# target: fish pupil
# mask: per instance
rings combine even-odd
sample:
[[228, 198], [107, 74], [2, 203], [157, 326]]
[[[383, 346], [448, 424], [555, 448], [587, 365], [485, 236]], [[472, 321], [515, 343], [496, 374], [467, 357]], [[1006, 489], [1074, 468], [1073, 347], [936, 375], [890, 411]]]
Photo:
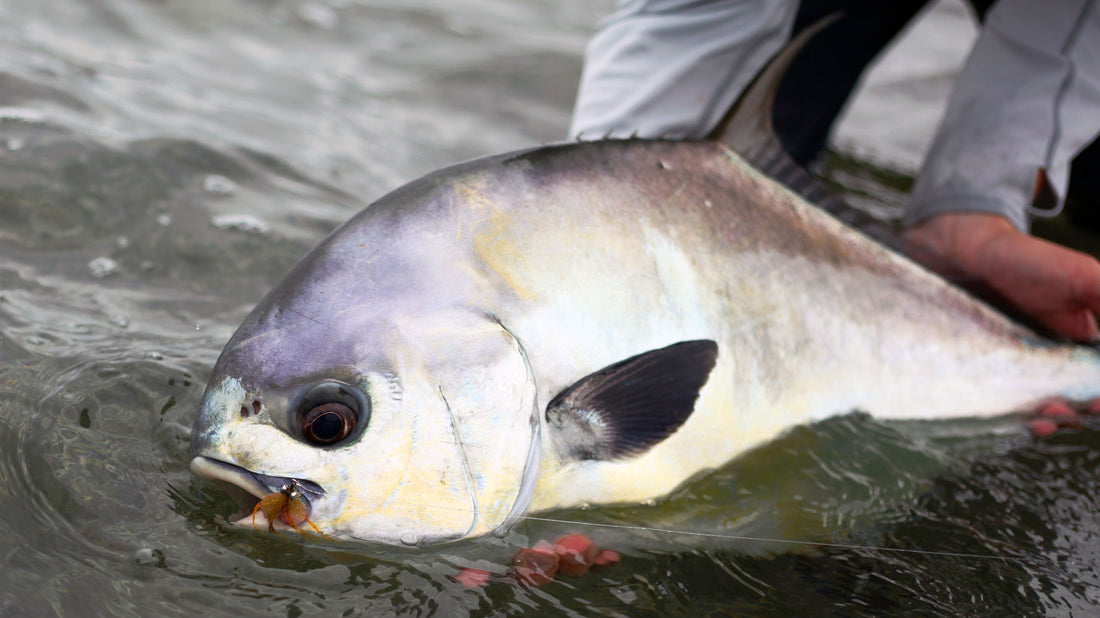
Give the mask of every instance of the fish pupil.
[[332, 402], [317, 406], [308, 412], [302, 422], [302, 432], [305, 438], [312, 443], [324, 445], [336, 443], [350, 435], [357, 421], [355, 413], [347, 406], [340, 403]]
[[325, 441], [337, 439], [342, 431], [344, 423], [340, 416], [335, 413], [329, 412], [323, 414], [315, 420], [311, 426], [312, 433], [318, 438]]

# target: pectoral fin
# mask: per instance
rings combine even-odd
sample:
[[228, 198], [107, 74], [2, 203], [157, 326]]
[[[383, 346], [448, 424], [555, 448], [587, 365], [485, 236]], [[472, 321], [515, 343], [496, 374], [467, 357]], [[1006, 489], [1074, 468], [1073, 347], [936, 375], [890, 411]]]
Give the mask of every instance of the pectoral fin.
[[697, 398], [715, 365], [718, 351], [717, 344], [709, 339], [676, 343], [664, 348], [643, 353], [613, 364], [583, 378], [553, 398], [546, 409], [546, 420], [553, 430], [555, 439], [564, 457], [580, 460], [608, 460], [641, 454], [676, 431], [692, 413]]

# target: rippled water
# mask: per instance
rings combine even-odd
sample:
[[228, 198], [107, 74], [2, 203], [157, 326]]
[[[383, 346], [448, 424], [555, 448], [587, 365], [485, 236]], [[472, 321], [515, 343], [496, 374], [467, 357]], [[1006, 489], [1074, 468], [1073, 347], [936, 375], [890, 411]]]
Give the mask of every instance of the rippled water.
[[[882, 423], [857, 414], [802, 428], [653, 504], [548, 515], [600, 526], [529, 520], [509, 538], [475, 541], [438, 551], [334, 553], [276, 537], [226, 530], [221, 523], [236, 508], [225, 495], [192, 479], [187, 469], [189, 432], [210, 367], [233, 329], [270, 285], [328, 230], [389, 189], [449, 162], [556, 139], [565, 131], [583, 43], [608, 3], [535, 1], [229, 0], [213, 3], [136, 0], [4, 0], [0, 13], [0, 615], [437, 615], [566, 614], [585, 615], [824, 614], [1003, 615], [1087, 612], [1100, 598], [1100, 505], [1095, 491], [1099, 453], [1095, 428], [1034, 442], [1015, 418], [955, 423]], [[458, 567], [475, 565], [502, 575], [517, 545], [580, 529], [625, 555], [622, 564], [596, 575], [528, 590], [503, 582], [468, 591], [451, 580]], [[908, 179], [838, 156], [830, 171], [834, 178], [869, 205], [896, 204]], [[918, 63], [888, 75], [878, 98], [852, 112], [866, 122], [898, 92], [889, 79], [938, 84], [945, 76]], [[881, 155], [907, 172], [912, 145], [889, 143]], [[841, 133], [846, 150], [867, 155], [858, 130]], [[937, 15], [965, 30], [965, 17], [951, 10]], [[915, 120], [909, 135], [927, 132]]]

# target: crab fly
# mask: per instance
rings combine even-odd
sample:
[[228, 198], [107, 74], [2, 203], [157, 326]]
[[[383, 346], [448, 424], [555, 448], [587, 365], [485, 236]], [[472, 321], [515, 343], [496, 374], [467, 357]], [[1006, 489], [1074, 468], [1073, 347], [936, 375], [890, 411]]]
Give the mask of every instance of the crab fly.
[[264, 496], [252, 510], [252, 527], [256, 529], [255, 517], [257, 512], [262, 512], [267, 521], [269, 532], [277, 534], [275, 527], [275, 520], [281, 516], [284, 521], [303, 536], [308, 535], [300, 526], [303, 522], [307, 524], [320, 536], [327, 538], [308, 517], [309, 509], [309, 502], [299, 488], [298, 482], [293, 479], [281, 486], [279, 491]]

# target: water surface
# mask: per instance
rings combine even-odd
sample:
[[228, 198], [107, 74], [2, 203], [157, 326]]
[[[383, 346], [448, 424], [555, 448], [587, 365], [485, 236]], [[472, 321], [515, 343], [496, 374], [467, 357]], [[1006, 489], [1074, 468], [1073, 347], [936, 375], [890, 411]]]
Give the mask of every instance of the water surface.
[[[960, 615], [1087, 614], [1100, 597], [1096, 428], [1035, 442], [1015, 418], [947, 423], [882, 423], [856, 413], [798, 430], [653, 504], [548, 514], [549, 518], [597, 525], [531, 519], [504, 540], [489, 539], [431, 551], [331, 552], [277, 537], [225, 529], [224, 519], [236, 509], [226, 495], [190, 478], [188, 436], [209, 371], [222, 345], [258, 298], [327, 231], [390, 189], [447, 163], [559, 139], [565, 132], [583, 45], [608, 3], [528, 1], [232, 0], [210, 3], [139, 0], [8, 0], [0, 5], [0, 555], [0, 615], [474, 615], [533, 614], [594, 615]], [[839, 150], [827, 172], [861, 203], [891, 212], [901, 201], [936, 109], [961, 58], [928, 41], [917, 42], [900, 65], [876, 78], [838, 136]], [[624, 554], [623, 564], [586, 578], [528, 590], [503, 582], [468, 591], [450, 579], [461, 566], [479, 566], [506, 578], [506, 560], [519, 544], [579, 529]], [[933, 18], [968, 32], [966, 12], [949, 4]], [[895, 140], [884, 142], [867, 129], [886, 121]]]

